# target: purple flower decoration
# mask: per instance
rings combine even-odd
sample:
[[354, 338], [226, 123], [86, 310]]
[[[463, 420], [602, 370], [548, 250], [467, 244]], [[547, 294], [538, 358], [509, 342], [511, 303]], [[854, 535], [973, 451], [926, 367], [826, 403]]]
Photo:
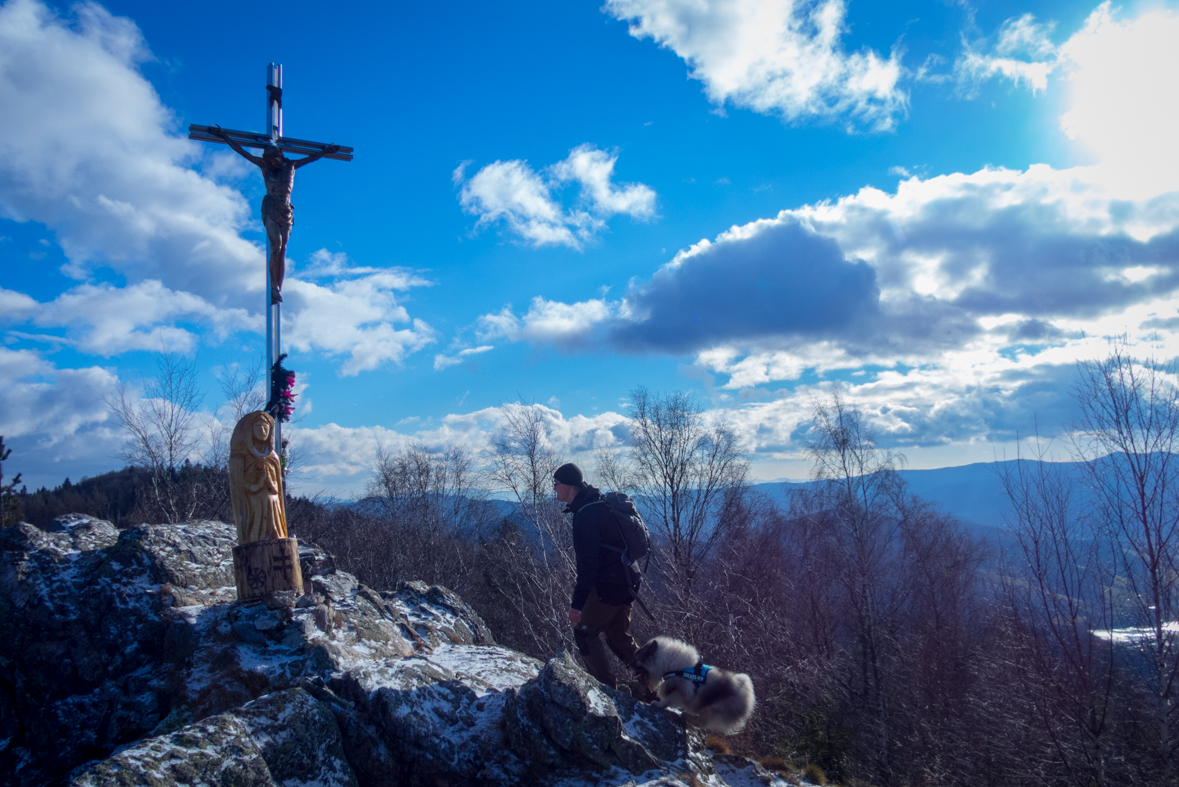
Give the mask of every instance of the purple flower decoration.
[[284, 352], [278, 359], [271, 370], [271, 395], [266, 410], [279, 421], [288, 421], [294, 409], [294, 400], [296, 396], [294, 389], [296, 376], [294, 372], [285, 368], [282, 363], [287, 356]]

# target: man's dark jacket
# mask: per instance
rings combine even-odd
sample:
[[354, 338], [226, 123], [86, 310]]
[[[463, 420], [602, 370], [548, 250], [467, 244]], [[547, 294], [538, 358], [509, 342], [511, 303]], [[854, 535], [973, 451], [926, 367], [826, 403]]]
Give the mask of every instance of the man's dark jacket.
[[596, 589], [602, 602], [614, 606], [630, 605], [632, 598], [627, 579], [627, 572], [620, 559], [620, 552], [603, 548], [603, 543], [621, 550], [624, 545], [623, 537], [618, 524], [605, 503], [588, 505], [604, 499], [598, 489], [587, 484], [568, 506], [565, 513], [573, 513], [572, 528], [577, 570], [577, 578], [572, 597], [571, 607], [578, 610], [582, 609], [592, 589]]

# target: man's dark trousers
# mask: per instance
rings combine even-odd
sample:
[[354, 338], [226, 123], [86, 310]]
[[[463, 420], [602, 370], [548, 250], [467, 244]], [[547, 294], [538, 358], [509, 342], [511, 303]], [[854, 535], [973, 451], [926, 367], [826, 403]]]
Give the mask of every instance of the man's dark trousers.
[[615, 678], [610, 667], [601, 635], [605, 635], [605, 643], [625, 665], [633, 660], [638, 648], [629, 632], [631, 605], [615, 606], [602, 603], [595, 588], [591, 591], [581, 612], [580, 622], [574, 627], [574, 637], [588, 673], [605, 685], [616, 687]]

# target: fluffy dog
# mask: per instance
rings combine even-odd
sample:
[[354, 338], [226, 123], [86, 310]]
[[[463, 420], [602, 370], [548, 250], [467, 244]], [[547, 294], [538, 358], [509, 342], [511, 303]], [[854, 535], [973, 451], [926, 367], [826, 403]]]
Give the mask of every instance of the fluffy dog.
[[636, 654], [632, 667], [636, 674], [659, 698], [653, 705], [661, 708], [680, 707], [698, 727], [723, 734], [730, 734], [740, 731], [753, 713], [755, 702], [754, 690], [750, 678], [746, 675], [703, 665], [695, 648], [676, 639], [660, 636], [647, 642]]

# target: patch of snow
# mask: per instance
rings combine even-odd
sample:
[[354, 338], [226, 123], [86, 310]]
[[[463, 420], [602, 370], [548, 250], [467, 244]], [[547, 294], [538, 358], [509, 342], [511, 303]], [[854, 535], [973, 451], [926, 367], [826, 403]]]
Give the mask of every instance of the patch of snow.
[[[1094, 631], [1093, 634], [1100, 639], [1111, 640], [1117, 644], [1137, 644], [1152, 639], [1155, 634], [1155, 629], [1148, 627], [1135, 627], [1100, 631]], [[1174, 636], [1179, 634], [1179, 622], [1170, 622], [1163, 626], [1164, 635]]]
[[644, 741], [651, 735], [658, 735], [658, 731], [654, 725], [646, 718], [638, 713], [634, 713], [630, 718], [623, 722], [623, 731], [625, 736], [633, 740]]
[[458, 615], [449, 609], [438, 605], [424, 602], [410, 605], [400, 598], [386, 598], [387, 603], [408, 619], [419, 635], [425, 639], [429, 639], [431, 635], [431, 630], [460, 629], [472, 631], [471, 626]]
[[591, 712], [597, 715], [606, 716], [614, 716], [618, 715], [613, 702], [604, 692], [595, 687], [590, 687], [586, 694], [589, 703]]
[[[426, 656], [427, 660], [461, 677], [468, 676], [478, 679], [484, 686], [496, 691], [504, 691], [510, 688], [518, 688], [526, 682], [539, 674], [540, 662], [505, 648], [493, 646], [458, 645], [446, 643], [437, 647], [432, 654]], [[485, 687], [482, 692], [479, 686], [471, 686], [481, 695], [487, 692]]]
[[[425, 660], [420, 657], [407, 657], [395, 659], [373, 660], [358, 664], [350, 670], [361, 688], [370, 695], [381, 688], [389, 688], [397, 690], [409, 690], [421, 684], [415, 674], [419, 664]], [[448, 676], [453, 677], [447, 670], [443, 670]]]

